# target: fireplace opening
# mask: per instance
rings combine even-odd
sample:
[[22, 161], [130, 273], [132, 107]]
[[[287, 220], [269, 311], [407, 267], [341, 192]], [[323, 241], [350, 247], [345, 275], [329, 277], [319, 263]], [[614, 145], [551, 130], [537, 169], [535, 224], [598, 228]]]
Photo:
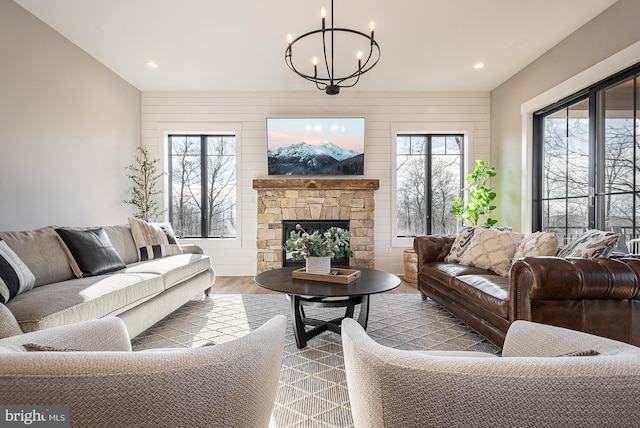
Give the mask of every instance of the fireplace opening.
[[[338, 227], [344, 229], [349, 230], [349, 220], [282, 220], [282, 229], [283, 233], [282, 238], [282, 245], [284, 246], [285, 241], [290, 237], [291, 232], [296, 230], [296, 225], [299, 224], [307, 233], [312, 234], [315, 230], [322, 234], [331, 227]], [[282, 263], [283, 267], [290, 266], [305, 266], [305, 260], [294, 260], [291, 258], [291, 254], [283, 250], [282, 253]], [[332, 258], [332, 266], [341, 267], [349, 267], [349, 257], [346, 256], [341, 258]]]

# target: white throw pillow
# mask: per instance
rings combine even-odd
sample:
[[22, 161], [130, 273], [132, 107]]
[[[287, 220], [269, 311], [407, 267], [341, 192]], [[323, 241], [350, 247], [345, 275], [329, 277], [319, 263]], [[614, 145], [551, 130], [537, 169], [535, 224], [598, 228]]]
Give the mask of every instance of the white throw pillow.
[[448, 254], [443, 261], [450, 263], [458, 263], [461, 259], [464, 253], [468, 246], [470, 241], [473, 236], [475, 228], [473, 227], [463, 227], [459, 232], [454, 241]]
[[535, 232], [524, 237], [519, 246], [513, 258], [513, 263], [520, 258], [526, 257], [543, 256], [555, 256], [557, 253], [559, 244], [556, 232], [552, 231], [550, 232]]
[[138, 250], [138, 257], [139, 261], [145, 261], [173, 255], [183, 254], [182, 250], [169, 223], [151, 223], [140, 219], [129, 217], [129, 221], [133, 238]]
[[514, 255], [520, 243], [523, 238], [523, 234], [492, 228], [490, 229], [479, 229], [475, 231], [471, 240], [459, 263], [492, 271], [502, 276], [509, 276], [510, 269]]
[[26, 265], [8, 245], [0, 238], [0, 302], [5, 304], [14, 297], [19, 294], [32, 289], [35, 283], [35, 277], [31, 271]]
[[459, 263], [467, 249], [475, 231], [479, 229], [490, 229], [502, 231], [511, 231], [511, 227], [499, 226], [501, 227], [478, 226], [462, 227], [461, 229], [456, 237], [448, 254], [443, 261], [450, 263]]

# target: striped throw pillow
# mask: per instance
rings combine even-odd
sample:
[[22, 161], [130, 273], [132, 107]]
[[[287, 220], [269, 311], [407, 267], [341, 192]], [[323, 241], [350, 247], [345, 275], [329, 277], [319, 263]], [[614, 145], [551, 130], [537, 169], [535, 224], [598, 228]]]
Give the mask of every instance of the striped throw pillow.
[[0, 237], [0, 303], [6, 304], [12, 298], [21, 293], [32, 289], [35, 283], [35, 277], [31, 271], [9, 246]]
[[150, 223], [143, 220], [130, 217], [129, 220], [132, 235], [138, 251], [138, 260], [143, 261], [150, 260], [172, 255], [182, 254], [182, 250], [176, 239], [175, 235], [169, 223]]

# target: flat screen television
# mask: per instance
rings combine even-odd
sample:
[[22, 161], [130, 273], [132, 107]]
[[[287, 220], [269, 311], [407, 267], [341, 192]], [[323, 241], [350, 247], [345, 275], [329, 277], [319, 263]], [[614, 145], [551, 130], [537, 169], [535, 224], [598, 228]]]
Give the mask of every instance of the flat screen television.
[[365, 118], [267, 118], [266, 124], [267, 132], [268, 175], [364, 175], [364, 140]]

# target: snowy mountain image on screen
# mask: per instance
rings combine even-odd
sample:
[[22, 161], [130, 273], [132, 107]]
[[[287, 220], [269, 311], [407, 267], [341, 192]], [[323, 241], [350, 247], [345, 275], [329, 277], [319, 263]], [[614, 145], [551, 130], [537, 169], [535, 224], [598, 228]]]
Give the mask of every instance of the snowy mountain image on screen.
[[268, 166], [270, 175], [298, 175], [329, 174], [362, 175], [364, 167], [364, 155], [355, 151], [344, 149], [330, 142], [320, 145], [312, 145], [304, 142], [300, 142], [268, 152]]

